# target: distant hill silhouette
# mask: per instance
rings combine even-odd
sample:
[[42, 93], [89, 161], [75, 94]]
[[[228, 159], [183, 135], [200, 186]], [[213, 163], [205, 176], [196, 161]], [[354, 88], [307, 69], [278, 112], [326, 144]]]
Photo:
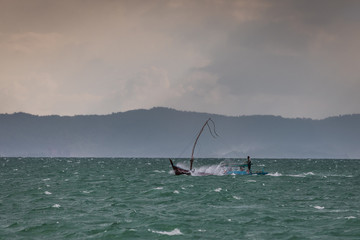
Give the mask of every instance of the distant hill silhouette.
[[255, 158], [360, 158], [360, 114], [331, 117], [321, 120], [316, 120], [301, 118], [292, 119], [275, 116], [247, 116], [231, 117], [220, 115], [192, 112], [179, 111], [172, 109], [156, 107], [149, 110], [136, 110], [106, 115], [55, 116], [37, 116], [24, 113], [0, 114], [0, 156], [26, 156], [71, 157], [190, 157], [192, 145], [198, 132], [205, 121], [210, 117], [214, 120], [219, 137], [214, 140], [206, 129], [198, 142], [195, 157], [244, 157], [249, 155]]

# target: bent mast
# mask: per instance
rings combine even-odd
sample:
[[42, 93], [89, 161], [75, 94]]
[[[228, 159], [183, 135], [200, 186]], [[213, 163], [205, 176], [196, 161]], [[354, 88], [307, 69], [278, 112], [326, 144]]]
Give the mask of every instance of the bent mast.
[[[192, 169], [192, 167], [194, 159], [194, 154], [195, 148], [199, 138], [203, 131], [206, 125], [208, 125], [208, 126], [210, 130], [211, 133], [211, 129], [208, 124], [209, 121], [212, 121], [210, 117], [204, 124], [201, 129], [197, 136], [192, 149], [192, 153], [190, 161], [190, 172]], [[217, 135], [215, 131], [214, 129], [215, 134]]]

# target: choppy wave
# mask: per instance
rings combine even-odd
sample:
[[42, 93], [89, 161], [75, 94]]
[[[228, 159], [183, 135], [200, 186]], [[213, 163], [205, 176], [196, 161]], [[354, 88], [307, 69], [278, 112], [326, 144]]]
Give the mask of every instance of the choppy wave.
[[204, 174], [214, 175], [218, 175], [219, 176], [224, 175], [226, 169], [219, 164], [215, 165], [208, 165], [196, 167], [194, 173], [192, 175], [196, 176], [200, 176]]
[[157, 231], [149, 229], [149, 231], [153, 232], [151, 233], [156, 233], [158, 234], [172, 236], [177, 235], [181, 235], [184, 233], [180, 233], [182, 232], [178, 229], [176, 227], [174, 230], [170, 231]]
[[276, 172], [274, 173], [268, 173], [269, 176], [276, 176], [274, 177], [284, 176], [280, 173]]
[[305, 173], [297, 174], [289, 175], [287, 176], [296, 177], [301, 177], [312, 176], [316, 175], [312, 172], [307, 172]]
[[[177, 176], [167, 173], [172, 172], [168, 159], [74, 159], [29, 159], [25, 158], [5, 160], [0, 158], [0, 177], [2, 181], [0, 200], [1, 216], [0, 220], [1, 234], [0, 239], [31, 239], [48, 240], [67, 239], [71, 240], [84, 239], [225, 239], [357, 239], [360, 234], [360, 192], [359, 183], [360, 161], [317, 160], [316, 164], [311, 160], [254, 160], [254, 168], [265, 165], [270, 177], [264, 176], [222, 176], [220, 160], [212, 159], [196, 160], [194, 164], [196, 171], [220, 175], [207, 177]], [[184, 162], [184, 168], [188, 168], [188, 161]], [[341, 163], [341, 169], [335, 166]]]

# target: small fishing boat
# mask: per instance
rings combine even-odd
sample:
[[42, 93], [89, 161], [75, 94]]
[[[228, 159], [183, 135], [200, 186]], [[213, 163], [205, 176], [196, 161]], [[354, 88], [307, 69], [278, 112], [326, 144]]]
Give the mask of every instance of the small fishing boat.
[[267, 175], [268, 173], [269, 172], [261, 171], [252, 172], [244, 171], [228, 171], [224, 174], [227, 175]]
[[[172, 159], [169, 158], [169, 160], [174, 171], [175, 175], [190, 175], [193, 173], [194, 173], [193, 167], [194, 155], [195, 148], [200, 136], [202, 133], [206, 125], [208, 128], [210, 132], [213, 137], [218, 136], [215, 130], [215, 125], [211, 118], [209, 118], [203, 125], [197, 136], [192, 149], [192, 153], [190, 161], [190, 166], [189, 170], [177, 166], [173, 163]], [[196, 175], [212, 175], [202, 172], [197, 172]], [[213, 127], [213, 132], [211, 129], [209, 122], [211, 122]]]
[[[203, 172], [195, 172], [193, 168], [194, 154], [195, 148], [200, 136], [204, 130], [205, 126], [208, 126], [208, 128], [212, 136], [214, 137], [218, 136], [215, 130], [215, 123], [213, 122], [211, 118], [209, 118], [203, 125], [197, 136], [193, 146], [192, 151], [190, 162], [190, 167], [189, 169], [185, 169], [175, 165], [172, 160], [172, 159], [169, 158], [169, 160], [173, 169], [175, 175], [191, 175], [193, 174], [199, 176], [209, 175], [213, 175], [214, 174]], [[247, 168], [247, 164], [238, 164], [230, 163], [226, 161], [225, 161], [221, 163], [220, 167], [224, 169], [223, 175], [265, 175], [269, 173], [263, 170], [259, 171], [253, 172], [245, 169], [246, 166]], [[210, 121], [212, 123], [213, 131], [209, 124]]]
[[263, 168], [262, 171], [257, 171], [253, 172], [253, 171], [246, 170], [247, 164], [241, 164], [221, 163], [221, 167], [224, 168], [224, 175], [265, 175], [269, 173], [267, 172], [265, 172]]

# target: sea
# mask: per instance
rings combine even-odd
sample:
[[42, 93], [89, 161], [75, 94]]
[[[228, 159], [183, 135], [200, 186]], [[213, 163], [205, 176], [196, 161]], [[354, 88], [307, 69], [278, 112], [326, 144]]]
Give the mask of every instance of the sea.
[[[337, 159], [252, 159], [253, 171], [265, 169], [269, 175], [224, 175], [220, 163], [225, 159], [196, 159], [194, 163], [195, 169], [215, 174], [208, 176], [175, 176], [168, 159], [160, 158], [0, 158], [0, 239], [42, 239], [46, 240], [69, 239], [246, 239], [360, 239], [360, 160]], [[189, 159], [173, 159], [180, 166], [188, 167]], [[242, 163], [244, 159], [229, 159], [237, 163]]]

